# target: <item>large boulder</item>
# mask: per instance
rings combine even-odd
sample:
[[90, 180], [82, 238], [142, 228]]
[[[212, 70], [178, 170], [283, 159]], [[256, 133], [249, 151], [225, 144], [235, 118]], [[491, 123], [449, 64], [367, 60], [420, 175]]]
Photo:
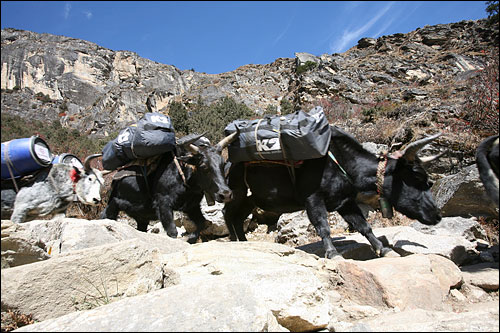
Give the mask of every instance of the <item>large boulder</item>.
[[160, 251], [146, 242], [136, 239], [132, 239], [117, 243], [113, 243], [81, 250], [75, 250], [68, 254], [62, 254], [49, 260], [1, 270], [2, 308], [12, 308], [26, 314], [31, 313], [34, 319], [38, 321], [58, 317], [79, 310], [83, 310], [107, 304], [124, 296], [140, 295], [164, 287], [164, 277], [160, 260]]
[[[459, 235], [445, 234], [436, 235], [423, 233], [408, 226], [395, 226], [397, 227], [374, 228], [373, 233], [384, 244], [393, 249], [402, 256], [406, 256], [412, 254], [439, 254], [451, 260], [458, 265], [470, 262], [477, 258], [479, 254], [476, 248], [476, 244]], [[342, 256], [347, 259], [365, 260], [378, 258], [366, 237], [357, 232], [352, 234], [340, 235], [336, 235], [332, 238], [333, 244]], [[322, 241], [319, 241], [299, 246], [298, 248], [307, 252], [323, 257], [325, 252]]]
[[[124, 331], [129, 332], [173, 332], [177, 331], [190, 332], [211, 332], [246, 331], [250, 332], [269, 331], [284, 332], [288, 331], [278, 324], [271, 311], [265, 307], [260, 297], [251, 286], [249, 282], [237, 281], [227, 284], [213, 283], [176, 286], [144, 295], [126, 299], [95, 309], [83, 312], [75, 312], [55, 319], [19, 328], [18, 332], [45, 331], [71, 332], [75, 331], [98, 332]], [[186, 288], [196, 298], [186, 297]]]
[[152, 245], [161, 247], [170, 252], [179, 250], [189, 245], [179, 240], [174, 241], [166, 235], [145, 234], [124, 223], [108, 219], [100, 220], [91, 220], [57, 217], [50, 220], [36, 220], [20, 224], [14, 224], [8, 220], [2, 220], [1, 248], [2, 252], [2, 268], [11, 267], [48, 259], [50, 257], [80, 249], [122, 241], [135, 238], [139, 238]]
[[438, 180], [432, 187], [433, 194], [437, 205], [440, 208], [442, 216], [460, 216], [464, 217], [475, 216], [487, 216], [498, 217], [498, 209], [488, 196], [480, 179], [476, 165], [471, 165], [456, 174], [448, 176]]
[[432, 254], [428, 255], [416, 254], [401, 258], [381, 258], [365, 261], [359, 261], [349, 260], [337, 262], [328, 262], [327, 267], [337, 274], [332, 275], [331, 279], [338, 285], [337, 290], [345, 298], [356, 303], [382, 308], [397, 308], [401, 310], [418, 308], [427, 309], [444, 310], [448, 307], [443, 301], [451, 289], [460, 286], [462, 282], [461, 271], [453, 262], [441, 256]]

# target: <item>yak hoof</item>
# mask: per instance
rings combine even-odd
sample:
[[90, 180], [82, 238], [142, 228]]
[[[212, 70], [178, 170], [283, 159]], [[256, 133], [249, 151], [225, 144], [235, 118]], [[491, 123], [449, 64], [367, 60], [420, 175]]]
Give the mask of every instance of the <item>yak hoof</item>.
[[381, 251], [380, 256], [383, 257], [390, 257], [394, 258], [396, 257], [400, 257], [400, 255], [395, 251], [390, 248], [384, 247]]
[[191, 233], [187, 235], [187, 242], [190, 244], [195, 244], [197, 241], [199, 237], [200, 236], [196, 233]]
[[342, 260], [344, 259], [340, 253], [339, 253], [335, 250], [330, 250], [325, 252], [325, 258], [330, 259], [338, 260]]
[[167, 230], [167, 235], [172, 238], [177, 238], [178, 233], [176, 229], [175, 231], [172, 231], [168, 232]]

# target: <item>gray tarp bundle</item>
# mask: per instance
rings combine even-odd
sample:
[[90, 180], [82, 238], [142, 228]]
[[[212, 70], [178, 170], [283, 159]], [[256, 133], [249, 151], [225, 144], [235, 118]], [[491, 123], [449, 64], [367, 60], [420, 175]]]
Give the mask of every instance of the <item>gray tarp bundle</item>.
[[294, 160], [294, 161], [317, 158], [326, 155], [330, 141], [330, 127], [321, 106], [317, 106], [307, 113], [301, 110], [285, 116], [275, 116], [252, 120], [235, 120], [225, 127], [225, 135], [230, 135], [239, 129], [239, 137], [228, 146], [229, 160], [234, 163], [242, 161], [263, 160]]
[[123, 129], [115, 139], [108, 142], [103, 149], [103, 167], [107, 170], [113, 170], [130, 162], [136, 159], [146, 158], [174, 150], [176, 145], [175, 132], [169, 117], [160, 113], [153, 112], [151, 113], [146, 113], [136, 124]]

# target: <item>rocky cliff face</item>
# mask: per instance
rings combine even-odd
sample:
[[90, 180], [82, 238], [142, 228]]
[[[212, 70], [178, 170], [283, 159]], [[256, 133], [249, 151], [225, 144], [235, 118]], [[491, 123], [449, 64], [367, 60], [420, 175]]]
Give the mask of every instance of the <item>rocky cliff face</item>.
[[[423, 27], [407, 34], [396, 34], [375, 39], [363, 37], [355, 47], [342, 54], [325, 54], [318, 56], [297, 52], [295, 58], [280, 58], [272, 63], [263, 65], [245, 65], [233, 71], [219, 74], [205, 74], [155, 62], [128, 51], [113, 51], [89, 42], [72, 38], [12, 29], [1, 30], [1, 62], [2, 112], [17, 114], [23, 117], [45, 120], [59, 119], [63, 125], [92, 135], [105, 136], [139, 119], [143, 113], [150, 111], [167, 112], [169, 103], [176, 100], [187, 104], [201, 99], [209, 104], [222, 97], [229, 96], [255, 110], [265, 110], [269, 105], [278, 107], [284, 97], [298, 107], [333, 97], [342, 99], [354, 106], [369, 105], [382, 98], [393, 102], [414, 100], [425, 108], [455, 107], [460, 104], [462, 82], [469, 72], [482, 68], [482, 51], [498, 43], [498, 26], [489, 28], [484, 20]], [[442, 92], [445, 87], [453, 100], [442, 101]], [[299, 69], [310, 68], [304, 72]]]

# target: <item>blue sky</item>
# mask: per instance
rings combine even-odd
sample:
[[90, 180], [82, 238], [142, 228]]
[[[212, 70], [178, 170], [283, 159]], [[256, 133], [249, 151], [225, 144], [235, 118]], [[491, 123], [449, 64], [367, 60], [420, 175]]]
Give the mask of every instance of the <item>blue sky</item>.
[[76, 38], [86, 40], [115, 51], [126, 50], [135, 52], [140, 56], [160, 63], [173, 65], [181, 70], [190, 69], [211, 74], [227, 72], [247, 64], [268, 64], [279, 58], [293, 58], [295, 52], [307, 52], [315, 55], [341, 53], [356, 45], [358, 40], [364, 37], [376, 38], [397, 33], [407, 33], [428, 25], [444, 24], [487, 17], [485, 1], [219, 1], [1, 1], [1, 28], [13, 28]]

